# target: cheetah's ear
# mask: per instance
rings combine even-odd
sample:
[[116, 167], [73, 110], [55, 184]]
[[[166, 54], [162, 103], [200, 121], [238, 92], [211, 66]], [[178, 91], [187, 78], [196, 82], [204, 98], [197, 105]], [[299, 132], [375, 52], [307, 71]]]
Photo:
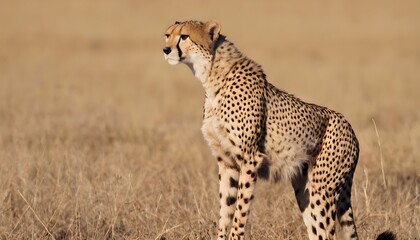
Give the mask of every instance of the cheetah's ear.
[[221, 28], [220, 22], [216, 20], [212, 20], [205, 23], [205, 29], [207, 33], [208, 33], [210, 38], [212, 42], [216, 41], [219, 37], [220, 32]]

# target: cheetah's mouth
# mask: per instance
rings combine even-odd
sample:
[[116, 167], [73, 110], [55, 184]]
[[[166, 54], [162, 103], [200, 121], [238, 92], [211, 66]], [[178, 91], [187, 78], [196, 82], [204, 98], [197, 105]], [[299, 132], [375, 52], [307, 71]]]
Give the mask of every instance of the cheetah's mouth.
[[179, 63], [180, 63], [181, 60], [176, 58], [174, 58], [168, 55], [164, 54], [165, 60], [171, 65], [175, 65]]
[[165, 54], [164, 56], [166, 61], [169, 61], [167, 62], [171, 65], [175, 65], [183, 61], [184, 59], [185, 61], [185, 57], [177, 58], [175, 58]]

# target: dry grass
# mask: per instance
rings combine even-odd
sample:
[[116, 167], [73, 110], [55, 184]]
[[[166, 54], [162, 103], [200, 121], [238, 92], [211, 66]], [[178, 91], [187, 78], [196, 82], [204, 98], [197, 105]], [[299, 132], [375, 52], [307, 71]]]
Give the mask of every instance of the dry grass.
[[[360, 239], [370, 239], [383, 230], [392, 229], [402, 239], [419, 239], [420, 223], [420, 113], [418, 106], [420, 99], [420, 5], [418, 1], [354, 1], [294, 2], [264, 1], [260, 3], [237, 1], [204, 3], [200, 1], [143, 2], [139, 1], [53, 1], [31, 2], [2, 0], [0, 4], [0, 165], [0, 239], [209, 239], [213, 234], [218, 208], [216, 164], [200, 134], [203, 97], [203, 89], [185, 66], [171, 67], [164, 61], [161, 51], [164, 29], [175, 20], [216, 18], [222, 21], [223, 31], [243, 51], [263, 65], [272, 83], [308, 101], [328, 106], [345, 114], [353, 125], [361, 143], [361, 156], [355, 177], [353, 202]], [[305, 230], [289, 184], [271, 184], [260, 182], [250, 227], [251, 239], [305, 239]], [[386, 188], [382, 179], [380, 150], [382, 151]], [[376, 123], [380, 139], [377, 138], [372, 118]]]

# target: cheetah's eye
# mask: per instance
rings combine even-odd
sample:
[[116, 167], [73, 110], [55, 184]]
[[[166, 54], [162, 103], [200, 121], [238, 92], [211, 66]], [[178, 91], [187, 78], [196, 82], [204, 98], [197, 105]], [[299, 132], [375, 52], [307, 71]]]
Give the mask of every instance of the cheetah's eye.
[[183, 34], [179, 37], [183, 40], [185, 40], [189, 38], [189, 35], [185, 35]]
[[169, 34], [165, 34], [165, 37], [168, 38], [169, 38], [170, 35]]

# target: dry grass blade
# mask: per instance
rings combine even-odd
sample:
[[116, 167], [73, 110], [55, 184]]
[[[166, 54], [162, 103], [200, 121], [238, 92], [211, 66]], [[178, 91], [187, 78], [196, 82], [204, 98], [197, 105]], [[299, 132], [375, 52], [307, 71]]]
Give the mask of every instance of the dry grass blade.
[[[188, 223], [191, 223], [191, 221], [187, 221], [182, 223], [181, 223], [169, 228], [164, 230], [159, 234], [157, 236], [154, 240], [158, 240], [162, 238], [163, 236], [171, 231], [172, 231]], [[166, 226], [167, 222], [167, 220], [165, 223]], [[196, 221], [198, 221], [197, 219]]]
[[364, 172], [365, 176], [365, 183], [363, 187], [363, 191], [365, 199], [365, 203], [366, 211], [368, 214], [370, 211], [370, 203], [368, 193], [369, 178], [368, 177], [368, 171], [366, 167], [363, 167]]
[[21, 197], [25, 202], [34, 215], [38, 221], [44, 228], [50, 237], [54, 240], [55, 240], [55, 238], [52, 233], [51, 233], [47, 227], [43, 222], [35, 211], [27, 200], [19, 190], [17, 190], [17, 191]]
[[380, 153], [380, 161], [382, 174], [383, 184], [385, 189], [387, 189], [386, 178], [385, 179], [385, 174], [383, 162], [383, 156], [381, 144], [378, 130], [376, 124], [375, 120], [372, 117], [372, 122], [373, 122], [376, 134], [378, 144]]

